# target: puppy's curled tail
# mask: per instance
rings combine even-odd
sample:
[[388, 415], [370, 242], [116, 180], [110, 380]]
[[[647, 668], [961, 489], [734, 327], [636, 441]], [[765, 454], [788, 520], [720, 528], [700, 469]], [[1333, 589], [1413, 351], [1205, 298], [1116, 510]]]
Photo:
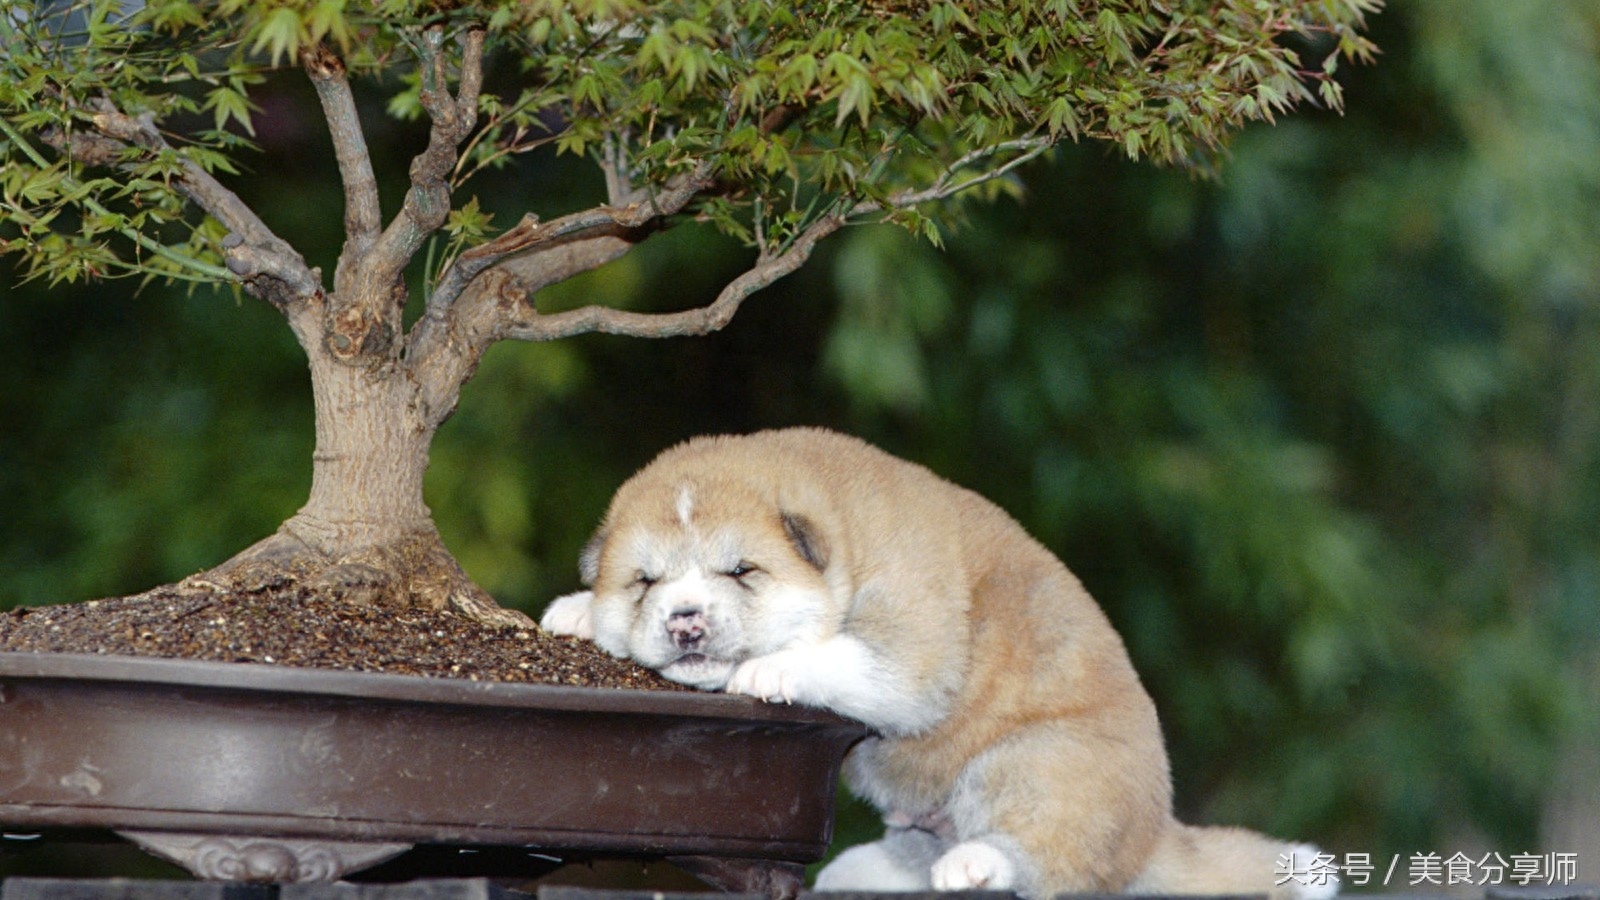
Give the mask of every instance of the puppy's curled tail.
[[1330, 871], [1319, 871], [1315, 865], [1319, 852], [1313, 845], [1279, 841], [1243, 828], [1195, 826], [1172, 822], [1164, 833], [1141, 874], [1124, 891], [1131, 894], [1177, 895], [1186, 894], [1267, 894], [1271, 900], [1328, 900], [1338, 893], [1338, 880]]

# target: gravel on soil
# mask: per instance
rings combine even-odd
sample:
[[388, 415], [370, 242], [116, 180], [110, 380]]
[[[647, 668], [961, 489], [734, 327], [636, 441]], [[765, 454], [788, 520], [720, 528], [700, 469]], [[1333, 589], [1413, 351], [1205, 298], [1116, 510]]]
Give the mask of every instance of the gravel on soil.
[[588, 641], [551, 635], [539, 629], [517, 630], [485, 627], [451, 612], [362, 606], [291, 587], [224, 596], [174, 584], [134, 596], [54, 606], [18, 607], [0, 614], [0, 651], [57, 652], [192, 659], [495, 681], [656, 690], [689, 690], [639, 665], [612, 657]]

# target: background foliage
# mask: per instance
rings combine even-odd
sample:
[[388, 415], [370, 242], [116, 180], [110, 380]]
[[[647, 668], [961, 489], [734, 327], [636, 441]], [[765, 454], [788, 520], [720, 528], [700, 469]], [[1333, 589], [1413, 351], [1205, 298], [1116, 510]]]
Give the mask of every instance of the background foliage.
[[[1248, 823], [1350, 852], [1581, 850], [1592, 881], [1600, 848], [1574, 846], [1573, 816], [1594, 816], [1600, 628], [1600, 14], [1582, 1], [1407, 0], [1372, 21], [1381, 64], [1341, 73], [1349, 109], [1343, 117], [1304, 113], [1242, 134], [1214, 182], [1129, 164], [1102, 145], [1067, 146], [1029, 172], [1024, 200], [966, 211], [941, 251], [892, 228], [852, 228], [797, 274], [755, 297], [725, 333], [689, 342], [597, 338], [494, 347], [435, 446], [428, 493], [446, 540], [472, 574], [503, 603], [534, 609], [575, 583], [574, 554], [616, 483], [668, 443], [698, 432], [817, 422], [856, 432], [993, 497], [1076, 569], [1119, 625], [1165, 719], [1184, 813], [1198, 820]], [[0, 314], [0, 603], [50, 603], [135, 591], [210, 566], [273, 528], [305, 498], [312, 424], [303, 358], [272, 309], [219, 294], [102, 284], [49, 290], [6, 276]], [[744, 263], [738, 245], [708, 229], [676, 231], [560, 291], [640, 309], [704, 304]], [[332, 265], [340, 200], [325, 176], [323, 137], [287, 116], [256, 114], [256, 142], [291, 161], [254, 190], [269, 222]], [[530, 181], [495, 183], [479, 192], [595, 192], [585, 172], [555, 158]], [[421, 133], [395, 123], [402, 145]], [[272, 104], [315, 103], [287, 92]]]

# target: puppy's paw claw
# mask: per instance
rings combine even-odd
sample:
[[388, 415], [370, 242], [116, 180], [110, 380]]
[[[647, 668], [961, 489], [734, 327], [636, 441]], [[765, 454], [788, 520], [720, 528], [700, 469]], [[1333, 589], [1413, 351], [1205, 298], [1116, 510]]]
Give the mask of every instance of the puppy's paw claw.
[[540, 626], [546, 631], [559, 635], [567, 635], [592, 640], [594, 636], [593, 615], [593, 592], [583, 591], [558, 597], [548, 605], [540, 621]]
[[767, 702], [790, 704], [795, 701], [799, 670], [791, 654], [780, 652], [753, 658], [742, 663], [734, 670], [725, 688], [726, 693], [752, 696]]
[[933, 889], [943, 891], [978, 890], [1002, 891], [1012, 887], [1015, 871], [1010, 859], [997, 848], [981, 841], [969, 841], [957, 845], [941, 856], [932, 866], [931, 877]]

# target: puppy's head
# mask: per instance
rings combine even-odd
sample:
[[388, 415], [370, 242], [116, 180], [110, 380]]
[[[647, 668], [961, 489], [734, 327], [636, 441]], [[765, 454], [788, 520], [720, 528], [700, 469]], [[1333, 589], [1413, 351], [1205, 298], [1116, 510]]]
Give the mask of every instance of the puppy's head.
[[838, 612], [826, 582], [827, 545], [810, 518], [786, 509], [766, 486], [716, 472], [662, 471], [647, 468], [619, 490], [603, 525], [585, 550], [578, 568], [594, 593], [595, 641], [614, 655], [631, 658], [675, 680], [705, 690], [721, 689], [740, 662], [799, 642], [816, 641], [837, 627]]
[[628, 657], [677, 681], [708, 691], [722, 688], [739, 662], [800, 642], [821, 639], [834, 629], [838, 615], [827, 584], [828, 549], [809, 517], [783, 509], [773, 492], [758, 485], [713, 473], [657, 472], [647, 468], [620, 489], [602, 526], [580, 558], [581, 576], [594, 592], [593, 619], [596, 643], [614, 655]]

